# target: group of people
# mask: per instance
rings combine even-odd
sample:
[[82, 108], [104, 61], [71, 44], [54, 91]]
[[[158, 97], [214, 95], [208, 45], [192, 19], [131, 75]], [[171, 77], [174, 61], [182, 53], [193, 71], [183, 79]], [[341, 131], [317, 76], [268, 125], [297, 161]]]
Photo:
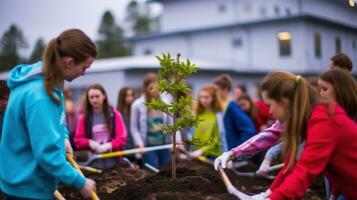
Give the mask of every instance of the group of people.
[[[54, 199], [54, 192], [60, 182], [78, 189], [86, 199], [95, 189], [95, 181], [86, 178], [74, 169], [66, 160], [66, 154], [73, 154], [73, 148], [90, 150], [94, 153], [104, 153], [119, 150], [139, 148], [141, 153], [130, 159], [135, 160], [141, 157], [141, 162], [157, 168], [166, 164], [171, 160], [171, 153], [167, 149], [145, 153], [144, 147], [156, 146], [171, 143], [171, 138], [163, 133], [163, 124], [172, 123], [172, 119], [164, 113], [147, 108], [145, 103], [158, 98], [167, 103], [173, 100], [169, 94], [160, 94], [155, 87], [158, 79], [156, 74], [150, 73], [145, 76], [142, 87], [142, 95], [135, 99], [134, 89], [125, 86], [119, 91], [117, 107], [112, 106], [102, 85], [98, 84], [89, 85], [84, 94], [79, 118], [77, 118], [73, 103], [67, 100], [71, 98], [70, 91], [64, 89], [64, 81], [71, 81], [84, 74], [91, 65], [97, 54], [95, 45], [85, 33], [76, 29], [69, 29], [50, 41], [43, 55], [43, 61], [30, 65], [18, 65], [11, 70], [7, 82], [10, 91], [1, 94], [0, 165], [0, 188], [6, 199]], [[250, 199], [300, 199], [310, 185], [321, 172], [326, 176], [328, 196], [352, 199], [357, 196], [357, 173], [354, 169], [357, 165], [357, 83], [350, 73], [352, 65], [343, 53], [332, 58], [331, 70], [321, 74], [318, 80], [319, 89], [312, 87], [310, 83], [302, 77], [288, 72], [273, 72], [265, 76], [261, 83], [261, 100], [253, 101], [242, 86], [233, 89], [237, 92], [235, 98], [231, 98], [232, 78], [228, 75], [220, 75], [210, 84], [201, 86], [196, 103], [192, 106], [192, 110], [201, 120], [197, 127], [183, 130], [177, 137], [177, 141], [184, 142], [184, 138], [189, 138], [191, 142], [190, 156], [205, 156], [213, 160], [215, 168], [226, 168], [232, 160], [250, 158], [273, 147], [266, 155], [264, 159], [256, 159], [262, 164], [258, 171], [265, 174], [272, 160], [282, 152], [284, 156], [284, 167], [266, 192], [250, 197]], [[122, 158], [109, 158], [95, 161], [91, 165], [97, 168], [109, 168], [115, 166]]]

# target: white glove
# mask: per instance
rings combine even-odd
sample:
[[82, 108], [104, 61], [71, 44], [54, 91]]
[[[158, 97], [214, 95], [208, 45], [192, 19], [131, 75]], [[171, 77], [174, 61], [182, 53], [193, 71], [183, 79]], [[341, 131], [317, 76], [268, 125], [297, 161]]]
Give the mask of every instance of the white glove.
[[111, 151], [112, 149], [112, 145], [109, 141], [109, 143], [105, 143], [100, 145], [99, 146], [96, 151], [96, 153], [106, 153]]
[[93, 140], [89, 140], [89, 145], [90, 149], [94, 152], [97, 152], [98, 147], [99, 149], [100, 144], [97, 142]]
[[264, 159], [257, 172], [257, 174], [264, 175], [266, 175], [267, 174], [270, 167], [271, 161], [268, 159]]
[[214, 162], [214, 166], [215, 170], [218, 170], [218, 168], [220, 165], [223, 169], [226, 168], [226, 165], [228, 161], [230, 161], [233, 154], [233, 152], [231, 151], [227, 151], [229, 152], [224, 152], [221, 156], [217, 157]]
[[72, 155], [73, 155], [73, 150], [69, 140], [67, 139], [65, 139], [65, 143], [66, 153], [68, 153]]
[[201, 156], [202, 156], [203, 152], [202, 150], [198, 150], [191, 152], [190, 155], [195, 158]]
[[86, 179], [86, 183], [85, 184], [80, 190], [80, 192], [85, 199], [89, 199], [91, 195], [91, 193], [95, 191], [96, 185], [94, 181], [90, 179]]

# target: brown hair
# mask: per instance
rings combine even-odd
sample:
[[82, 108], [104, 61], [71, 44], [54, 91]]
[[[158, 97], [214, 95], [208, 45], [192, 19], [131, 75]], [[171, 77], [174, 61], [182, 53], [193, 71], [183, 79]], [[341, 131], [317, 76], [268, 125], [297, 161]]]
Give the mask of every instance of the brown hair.
[[83, 104], [84, 110], [84, 121], [88, 121], [91, 116], [93, 113], [93, 108], [91, 104], [90, 103], [88, 94], [91, 89], [95, 89], [101, 91], [101, 92], [105, 97], [104, 101], [103, 102], [103, 111], [105, 119], [106, 124], [110, 133], [112, 132], [112, 127], [111, 108], [109, 104], [107, 95], [105, 90], [102, 85], [96, 83], [90, 86], [86, 89], [85, 95], [84, 106]]
[[350, 59], [346, 54], [342, 53], [337, 53], [339, 54], [334, 55], [331, 59], [332, 62], [334, 67], [340, 68], [346, 70], [350, 72], [352, 71], [353, 67], [352, 61]]
[[319, 94], [305, 79], [288, 72], [274, 72], [267, 75], [263, 80], [261, 84], [261, 90], [266, 93], [269, 98], [274, 100], [279, 103], [284, 99], [288, 100], [288, 104], [289, 108], [285, 111], [285, 116], [284, 123], [285, 129], [283, 133], [284, 148], [283, 149], [285, 154], [289, 152], [289, 159], [287, 169], [290, 169], [294, 165], [298, 150], [298, 146], [300, 142], [306, 139], [306, 128], [308, 119], [315, 104], [322, 102], [322, 98]]
[[153, 73], [149, 73], [145, 75], [143, 83], [143, 94], [144, 92], [146, 102], [150, 102], [152, 98], [155, 98], [159, 96], [153, 97], [151, 97], [148, 88], [152, 83], [156, 83], [158, 79], [157, 74]]
[[357, 85], [356, 81], [352, 76], [351, 74], [344, 70], [338, 68], [327, 71], [320, 76], [320, 79], [331, 84], [332, 84], [333, 87], [336, 95], [336, 99], [335, 100], [339, 105], [343, 107], [349, 116], [349, 117], [355, 121], [357, 121]]
[[240, 101], [245, 100], [249, 102], [250, 106], [249, 110], [247, 112], [248, 115], [251, 119], [256, 120], [258, 117], [257, 111], [258, 109], [255, 103], [248, 94], [242, 94], [241, 96], [237, 98], [237, 104]]
[[68, 56], [73, 58], [76, 64], [83, 62], [90, 57], [96, 58], [97, 53], [95, 45], [87, 35], [81, 31], [77, 29], [71, 29], [63, 32], [56, 38], [52, 39], [47, 46], [42, 56], [43, 60], [43, 69], [45, 81], [45, 89], [47, 93], [55, 103], [60, 104], [60, 100], [53, 94], [53, 90], [55, 87], [59, 87], [63, 90], [64, 82], [64, 67], [61, 58]]
[[118, 95], [117, 104], [117, 110], [121, 112], [123, 114], [129, 117], [127, 118], [130, 119], [130, 111], [131, 105], [126, 105], [126, 101], [127, 91], [131, 91], [130, 90], [134, 93], [133, 89], [129, 87], [125, 87], [121, 88]]
[[227, 74], [223, 74], [219, 76], [214, 80], [214, 84], [218, 86], [219, 87], [224, 90], [224, 89], [228, 89], [226, 90], [231, 91], [232, 87], [232, 78]]
[[[212, 98], [212, 102], [211, 105], [213, 111], [216, 112], [221, 112], [223, 109], [221, 104], [218, 98], [217, 91], [216, 87], [213, 85], [204, 85], [200, 90], [200, 92], [205, 91], [209, 93]], [[200, 102], [199, 99], [195, 108], [195, 110], [196, 114], [200, 114], [204, 112], [204, 108]]]

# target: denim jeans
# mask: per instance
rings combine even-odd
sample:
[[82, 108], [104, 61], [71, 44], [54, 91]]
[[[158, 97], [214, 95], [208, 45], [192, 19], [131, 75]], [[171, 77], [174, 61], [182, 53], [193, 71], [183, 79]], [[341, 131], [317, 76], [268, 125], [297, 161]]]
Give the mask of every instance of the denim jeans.
[[162, 167], [163, 166], [169, 163], [171, 159], [170, 150], [164, 149], [165, 150], [160, 150], [148, 152], [143, 155], [143, 166], [146, 162], [147, 163], [151, 165], [156, 168]]

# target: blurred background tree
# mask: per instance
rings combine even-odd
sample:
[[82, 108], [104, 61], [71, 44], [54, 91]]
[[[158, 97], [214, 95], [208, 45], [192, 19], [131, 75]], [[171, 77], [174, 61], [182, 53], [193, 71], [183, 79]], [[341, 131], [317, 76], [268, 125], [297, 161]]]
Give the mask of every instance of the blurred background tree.
[[41, 38], [40, 38], [36, 41], [35, 46], [28, 61], [28, 63], [32, 63], [42, 60], [42, 54], [44, 50], [46, 45], [43, 39]]
[[0, 71], [5, 71], [10, 69], [24, 60], [20, 55], [20, 50], [22, 49], [26, 49], [28, 46], [27, 42], [23, 34], [21, 29], [19, 29], [16, 25], [12, 24], [9, 28], [3, 35], [1, 38], [0, 43]]

